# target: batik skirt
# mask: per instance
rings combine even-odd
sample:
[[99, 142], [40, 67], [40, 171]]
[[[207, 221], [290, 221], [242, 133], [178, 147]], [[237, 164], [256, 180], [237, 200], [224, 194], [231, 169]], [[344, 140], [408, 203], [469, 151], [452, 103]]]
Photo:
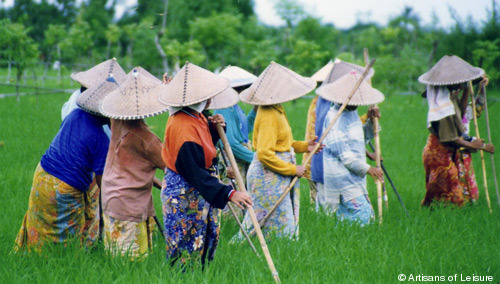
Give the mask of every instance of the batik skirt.
[[120, 220], [103, 213], [104, 229], [104, 238], [105, 248], [114, 255], [118, 253], [124, 256], [129, 256], [132, 260], [139, 259], [142, 257], [147, 255], [152, 248], [152, 236], [155, 224], [153, 217], [149, 217], [145, 220], [141, 222], [136, 222]]
[[213, 260], [219, 239], [220, 227], [220, 214], [221, 210], [213, 207], [202, 197], [196, 189], [192, 186], [180, 175], [171, 170], [166, 169], [161, 196], [164, 220], [167, 261], [173, 265], [177, 262], [182, 267], [204, 264], [206, 259]]
[[461, 206], [470, 201], [474, 201], [478, 199], [478, 189], [474, 173], [471, 156], [469, 151], [463, 151], [456, 148], [447, 147], [440, 143], [438, 137], [431, 134], [428, 138], [427, 143], [423, 152], [423, 160], [426, 176], [426, 193], [422, 205], [428, 206], [435, 202], [451, 203]]
[[[286, 176], [276, 173], [271, 170], [258, 160], [257, 155], [254, 155], [254, 159], [250, 165], [247, 176], [247, 189], [252, 198], [254, 204], [253, 208], [259, 221], [265, 217], [291, 183], [293, 176]], [[299, 230], [299, 202], [300, 186], [298, 180], [289, 193], [267, 220], [262, 229], [265, 236], [269, 236], [270, 234], [274, 234], [279, 237], [283, 236], [294, 237], [298, 238]], [[292, 150], [289, 152], [276, 152], [276, 155], [282, 160], [286, 162], [295, 163], [295, 156]], [[253, 228], [249, 214], [246, 212], [243, 222], [243, 226], [250, 232]], [[244, 236], [240, 231], [235, 237], [234, 241], [243, 240]]]
[[29, 249], [33, 248], [39, 250], [44, 242], [59, 243], [66, 243], [72, 238], [78, 237], [81, 243], [89, 247], [97, 241], [99, 234], [99, 189], [94, 181], [87, 192], [83, 192], [78, 190], [57, 178], [49, 174], [38, 164], [33, 180], [29, 201], [29, 207], [27, 212], [24, 217], [21, 228], [15, 240], [16, 244], [15, 250], [25, 247]]
[[340, 197], [340, 202], [336, 211], [337, 216], [340, 221], [347, 221], [354, 224], [358, 224], [361, 226], [367, 225], [374, 216], [373, 208], [368, 198], [368, 195], [364, 194], [346, 201], [342, 195]]

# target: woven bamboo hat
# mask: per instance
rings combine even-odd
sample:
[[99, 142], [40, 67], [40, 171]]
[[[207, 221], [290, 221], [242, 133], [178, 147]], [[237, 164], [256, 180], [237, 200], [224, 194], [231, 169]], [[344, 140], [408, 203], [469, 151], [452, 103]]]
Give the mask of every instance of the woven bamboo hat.
[[327, 64], [320, 69], [314, 74], [311, 76], [311, 80], [312, 79], [319, 83], [324, 81], [330, 73], [334, 65], [334, 63], [331, 59]]
[[[351, 71], [355, 71], [360, 74], [361, 74], [365, 71], [365, 67], [361, 66], [351, 63], [340, 60], [341, 59], [336, 59], [330, 71], [330, 72], [326, 77], [322, 84], [322, 85], [326, 85], [327, 84], [332, 83], [346, 74], [350, 73]], [[365, 78], [365, 80], [371, 79], [370, 78], [374, 75], [374, 71], [372, 67]]]
[[167, 111], [168, 107], [160, 103], [157, 96], [154, 93], [148, 92], [152, 89], [163, 83], [144, 69], [140, 67], [135, 67], [127, 76], [125, 82], [122, 83], [119, 88], [108, 94], [102, 102], [101, 107], [101, 111], [103, 115], [111, 118], [125, 120], [132, 120], [155, 116]]
[[116, 60], [116, 57], [105, 61], [97, 65], [86, 71], [72, 73], [70, 77], [81, 85], [87, 88], [91, 88], [93, 86], [102, 82], [104, 78], [108, 78], [111, 73], [117, 82], [121, 82], [125, 80], [126, 74]]
[[212, 110], [228, 108], [233, 106], [238, 103], [239, 99], [238, 94], [233, 88], [229, 87], [228, 86], [225, 90], [218, 94], [213, 97], [212, 98], [209, 106], [208, 109]]
[[229, 79], [231, 81], [230, 86], [231, 87], [238, 87], [252, 84], [257, 78], [256, 76], [245, 70], [239, 67], [235, 66], [229, 66], [219, 73], [219, 76]]
[[102, 115], [100, 111], [100, 105], [105, 97], [111, 92], [118, 88], [122, 81], [119, 82], [113, 75], [111, 72], [110, 74], [105, 80], [98, 83], [94, 85], [82, 93], [78, 98], [76, 102], [79, 107], [84, 110], [93, 114]]
[[218, 94], [224, 91], [229, 87], [230, 81], [192, 63], [186, 61], [186, 63], [172, 80], [169, 84], [159, 86], [150, 91], [159, 95], [159, 101], [165, 105], [177, 107], [192, 105], [209, 99]]
[[310, 92], [316, 87], [316, 83], [313, 79], [304, 77], [285, 67], [272, 61], [271, 63], [260, 75], [254, 83], [240, 94], [240, 100], [253, 105], [271, 105], [278, 104], [293, 100], [302, 96]]
[[[341, 104], [345, 102], [353, 88], [361, 77], [361, 75], [354, 71], [352, 71], [331, 83], [322, 86], [316, 90], [316, 93], [323, 98], [330, 101]], [[366, 105], [371, 105], [379, 103], [384, 100], [384, 95], [379, 91], [370, 86], [370, 84], [364, 79], [347, 105], [355, 106]]]
[[485, 73], [483, 69], [475, 67], [470, 64], [459, 57], [454, 55], [445, 55], [427, 72], [421, 75], [417, 80], [422, 84], [439, 86], [440, 85], [453, 85], [462, 83], [473, 80], [480, 77]]

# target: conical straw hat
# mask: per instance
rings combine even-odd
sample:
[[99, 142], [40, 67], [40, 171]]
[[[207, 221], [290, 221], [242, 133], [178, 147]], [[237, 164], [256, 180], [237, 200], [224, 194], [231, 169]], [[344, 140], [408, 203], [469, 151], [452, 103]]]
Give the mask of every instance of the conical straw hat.
[[235, 66], [227, 66], [223, 71], [219, 73], [219, 76], [221, 76], [230, 80], [231, 82], [230, 87], [238, 87], [252, 84], [257, 78], [258, 77], [245, 70], [239, 67]]
[[316, 73], [311, 76], [311, 80], [312, 79], [319, 83], [324, 81], [330, 73], [334, 65], [333, 61], [331, 59], [327, 64], [317, 71]]
[[473, 66], [459, 57], [454, 55], [445, 55], [427, 72], [421, 75], [418, 79], [420, 83], [428, 85], [452, 85], [462, 83], [473, 80], [480, 77], [484, 74], [484, 70]]
[[71, 78], [76, 81], [81, 85], [87, 88], [90, 88], [108, 78], [111, 73], [117, 82], [121, 82], [125, 80], [126, 74], [118, 63], [115, 58], [103, 62], [97, 65], [86, 71], [80, 72], [76, 72], [71, 74]]
[[304, 77], [285, 67], [272, 61], [271, 64], [263, 71], [255, 82], [247, 89], [240, 94], [240, 100], [253, 105], [269, 105], [278, 104], [293, 100], [302, 96], [310, 92], [316, 87], [316, 83], [313, 79]]
[[[323, 98], [330, 101], [341, 104], [346, 101], [357, 82], [361, 77], [361, 75], [354, 71], [351, 72], [343, 76], [334, 82], [322, 86], [316, 90], [316, 93]], [[370, 86], [370, 84], [364, 79], [347, 105], [355, 106], [366, 105], [371, 105], [379, 103], [384, 100], [384, 95], [379, 91]]]
[[233, 88], [229, 87], [228, 86], [225, 90], [218, 94], [213, 97], [212, 98], [209, 106], [208, 109], [212, 110], [228, 108], [233, 106], [238, 103], [239, 99], [238, 94]]
[[152, 92], [158, 95], [161, 103], [170, 106], [179, 107], [192, 105], [206, 100], [224, 91], [229, 86], [230, 81], [192, 63], [186, 61], [186, 63], [172, 80], [169, 84], [159, 86], [153, 89]]
[[[365, 70], [365, 67], [361, 66], [351, 63], [343, 61], [339, 59], [336, 59], [330, 72], [325, 79], [322, 84], [322, 85], [326, 85], [327, 84], [332, 83], [346, 74], [350, 73], [351, 71], [355, 71], [360, 74], [363, 74]], [[365, 78], [365, 80], [369, 80], [374, 74], [374, 71], [372, 67]]]
[[160, 103], [157, 96], [149, 91], [162, 83], [162, 82], [141, 67], [136, 67], [127, 76], [125, 81], [119, 88], [108, 94], [101, 104], [101, 111], [104, 116], [116, 119], [127, 120], [140, 119], [157, 115], [167, 111], [168, 107]]
[[82, 109], [88, 112], [95, 114], [102, 115], [100, 111], [99, 107], [106, 95], [118, 88], [119, 84], [111, 73], [106, 79], [88, 89], [81, 94], [78, 98], [76, 104]]

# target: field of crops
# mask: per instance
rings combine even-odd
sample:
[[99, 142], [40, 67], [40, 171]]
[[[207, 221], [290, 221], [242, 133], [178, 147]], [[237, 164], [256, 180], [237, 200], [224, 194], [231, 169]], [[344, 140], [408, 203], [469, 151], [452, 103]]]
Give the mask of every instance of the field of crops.
[[[446, 208], [425, 209], [419, 206], [425, 192], [424, 175], [421, 157], [428, 133], [426, 126], [427, 104], [420, 96], [388, 95], [380, 107], [382, 115], [380, 122], [382, 126], [381, 141], [384, 163], [411, 216], [407, 218], [391, 187], [388, 185], [389, 208], [384, 210], [383, 225], [373, 224], [363, 228], [338, 224], [334, 218], [316, 213], [309, 201], [307, 180], [301, 179], [300, 239], [296, 241], [281, 239], [268, 239], [269, 249], [283, 283], [396, 283], [403, 273], [408, 282], [412, 279], [423, 281], [423, 276], [442, 277], [457, 276], [456, 282], [468, 276], [491, 276], [497, 284], [500, 280], [500, 215], [493, 180], [489, 155], [485, 155], [493, 214], [489, 214], [486, 202], [479, 153], [473, 156], [480, 197], [478, 204], [458, 209]], [[255, 256], [247, 243], [229, 245], [229, 240], [237, 231], [236, 221], [227, 218], [223, 220], [220, 244], [214, 261], [203, 271], [197, 269], [183, 273], [166, 265], [163, 239], [157, 232], [154, 237], [154, 249], [149, 258], [134, 263], [125, 258], [107, 256], [101, 245], [91, 250], [81, 249], [75, 242], [64, 248], [60, 246], [49, 247], [41, 254], [13, 254], [12, 247], [26, 210], [34, 171], [39, 160], [57, 132], [61, 122], [60, 108], [70, 95], [65, 93], [36, 95], [22, 96], [17, 103], [15, 97], [0, 98], [0, 192], [2, 196], [0, 208], [0, 283], [111, 283], [272, 283], [272, 278], [264, 258]], [[304, 98], [284, 105], [296, 140], [303, 139], [309, 98]], [[489, 105], [493, 139], [497, 146], [496, 169], [500, 173], [500, 102], [492, 101]], [[153, 131], [162, 139], [168, 113], [147, 120]], [[156, 211], [161, 221], [161, 207], [158, 191], [154, 191]], [[376, 191], [372, 179], [368, 178], [371, 201], [376, 201]], [[484, 116], [480, 121], [481, 137], [487, 137]], [[0, 87], [0, 93], [13, 92], [12, 88]], [[491, 98], [500, 98], [500, 92], [489, 92]], [[254, 242], [260, 253], [260, 248], [255, 237]]]

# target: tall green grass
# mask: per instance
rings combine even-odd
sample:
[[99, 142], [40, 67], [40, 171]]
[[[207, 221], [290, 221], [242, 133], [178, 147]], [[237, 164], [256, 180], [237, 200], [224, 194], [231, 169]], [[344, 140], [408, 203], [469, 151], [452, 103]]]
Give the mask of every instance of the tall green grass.
[[[388, 96], [381, 106], [381, 140], [384, 163], [411, 215], [408, 219], [388, 184], [389, 209], [384, 211], [383, 225], [373, 224], [363, 228], [338, 224], [334, 218], [316, 213], [309, 203], [307, 180], [301, 180], [300, 240], [296, 241], [281, 239], [267, 239], [272, 257], [283, 283], [397, 283], [399, 274], [441, 276], [460, 275], [489, 275], [494, 277], [494, 282], [500, 282], [500, 217], [488, 154], [486, 160], [493, 214], [489, 214], [485, 199], [479, 154], [474, 154], [474, 164], [480, 191], [480, 199], [477, 205], [457, 209], [447, 208], [426, 209], [419, 206], [425, 192], [424, 175], [421, 157], [428, 133], [426, 129], [426, 102], [418, 96]], [[257, 258], [247, 244], [229, 244], [229, 240], [237, 231], [237, 224], [230, 218], [224, 218], [221, 233], [221, 239], [215, 259], [204, 271], [197, 270], [184, 273], [169, 267], [165, 261], [164, 243], [159, 234], [154, 234], [154, 249], [149, 257], [139, 262], [130, 262], [127, 258], [107, 256], [101, 245], [91, 250], [82, 249], [73, 242], [66, 247], [49, 245], [43, 254], [12, 254], [15, 238], [27, 208], [33, 173], [38, 162], [58, 130], [60, 123], [60, 108], [70, 94], [47, 95], [22, 97], [19, 104], [14, 98], [0, 99], [0, 154], [0, 192], [2, 196], [0, 220], [0, 283], [110, 283], [272, 283], [272, 278], [264, 258]], [[303, 140], [307, 109], [310, 99], [301, 99], [284, 105], [296, 140]], [[489, 104], [493, 141], [500, 141], [500, 103], [493, 102]], [[168, 113], [147, 120], [154, 132], [162, 139]], [[156, 211], [161, 221], [161, 208], [158, 191], [154, 191]], [[372, 179], [368, 178], [370, 197], [373, 202], [377, 199]], [[480, 118], [481, 135], [486, 137], [484, 118]], [[500, 159], [497, 158], [496, 168], [500, 173]], [[254, 243], [260, 252], [258, 241], [254, 238]], [[489, 94], [498, 98], [500, 93]]]

